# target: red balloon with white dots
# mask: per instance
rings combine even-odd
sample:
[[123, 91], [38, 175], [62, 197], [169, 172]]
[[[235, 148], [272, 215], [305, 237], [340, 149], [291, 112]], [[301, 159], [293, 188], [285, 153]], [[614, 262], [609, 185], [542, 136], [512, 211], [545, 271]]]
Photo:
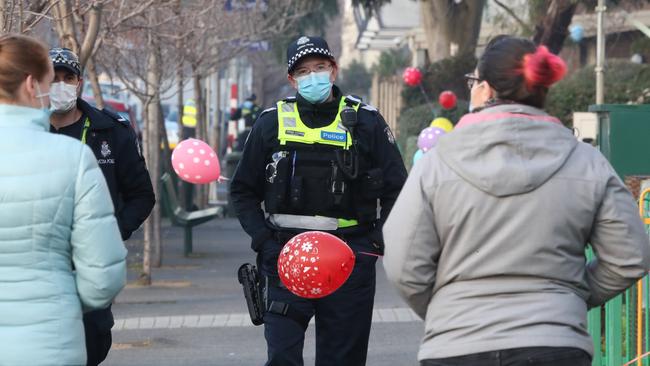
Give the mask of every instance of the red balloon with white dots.
[[355, 254], [345, 242], [331, 234], [318, 231], [309, 231], [297, 235], [285, 244], [279, 255], [278, 263], [278, 273], [281, 280], [288, 290], [300, 297], [314, 299], [324, 297], [334, 292], [346, 282], [352, 272], [355, 262]]

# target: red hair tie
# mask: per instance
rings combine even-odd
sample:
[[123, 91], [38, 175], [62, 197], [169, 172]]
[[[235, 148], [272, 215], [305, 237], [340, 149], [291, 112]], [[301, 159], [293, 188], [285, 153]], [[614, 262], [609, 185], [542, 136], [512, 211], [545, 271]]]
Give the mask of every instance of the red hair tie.
[[531, 90], [538, 86], [542, 86], [548, 88], [555, 83], [561, 80], [565, 75], [567, 70], [565, 62], [558, 56], [550, 52], [547, 47], [542, 45], [538, 47], [535, 53], [526, 54], [523, 59], [523, 75], [527, 88]]

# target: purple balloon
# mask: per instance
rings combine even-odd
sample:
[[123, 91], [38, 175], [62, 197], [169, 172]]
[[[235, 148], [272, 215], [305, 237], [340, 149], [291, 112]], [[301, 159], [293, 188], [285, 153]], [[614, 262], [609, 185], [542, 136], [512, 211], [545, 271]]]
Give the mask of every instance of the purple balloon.
[[442, 128], [436, 127], [428, 127], [422, 130], [418, 138], [417, 144], [418, 148], [425, 152], [426, 152], [432, 148], [436, 145], [440, 137], [446, 133]]

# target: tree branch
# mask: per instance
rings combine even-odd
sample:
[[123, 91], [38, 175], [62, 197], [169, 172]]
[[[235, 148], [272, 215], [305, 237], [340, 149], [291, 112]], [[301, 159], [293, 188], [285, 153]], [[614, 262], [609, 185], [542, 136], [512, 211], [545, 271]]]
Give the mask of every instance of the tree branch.
[[83, 69], [91, 55], [97, 40], [98, 35], [101, 23], [102, 16], [102, 5], [98, 3], [94, 3], [92, 7], [90, 13], [88, 24], [88, 28], [81, 47], [79, 53], [80, 63]]
[[498, 0], [494, 0], [495, 3], [500, 7], [516, 21], [522, 28], [526, 33], [531, 33], [531, 35], [534, 31], [533, 28], [519, 17], [516, 14], [512, 9], [504, 4], [500, 1]]

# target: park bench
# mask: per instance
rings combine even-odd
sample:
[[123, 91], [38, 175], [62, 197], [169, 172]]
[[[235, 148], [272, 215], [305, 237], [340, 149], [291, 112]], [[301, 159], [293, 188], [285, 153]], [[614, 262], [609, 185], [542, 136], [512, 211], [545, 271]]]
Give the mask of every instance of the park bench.
[[164, 211], [174, 225], [184, 228], [184, 255], [187, 257], [192, 251], [192, 228], [224, 214], [224, 209], [220, 206], [189, 212], [184, 209], [177, 197], [176, 192], [172, 178], [166, 171], [161, 178], [161, 183], [162, 203]]

